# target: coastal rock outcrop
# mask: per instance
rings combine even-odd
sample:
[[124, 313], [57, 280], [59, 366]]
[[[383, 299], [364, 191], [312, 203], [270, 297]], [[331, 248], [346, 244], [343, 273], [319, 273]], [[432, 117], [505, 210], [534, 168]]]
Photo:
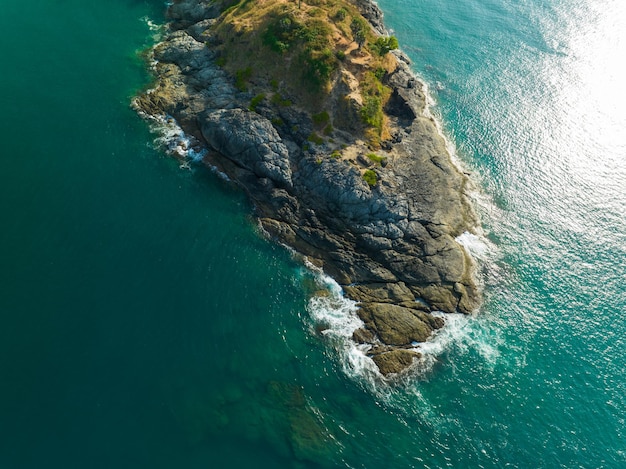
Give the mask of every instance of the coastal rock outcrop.
[[279, 135], [269, 121], [255, 113], [237, 109], [222, 109], [202, 114], [198, 117], [203, 137], [209, 146], [238, 165], [251, 171], [260, 178], [269, 178], [280, 187], [292, 188], [291, 171], [289, 163], [289, 154]]
[[[432, 118], [427, 117], [424, 85], [410, 72], [409, 61], [400, 51], [387, 55], [376, 73], [380, 97], [389, 89], [384, 106], [384, 126], [369, 145], [364, 139], [368, 96], [360, 94], [357, 76], [367, 77], [368, 56], [336, 33], [337, 56], [343, 57], [335, 74], [329, 78], [329, 88], [318, 93], [326, 109], [316, 114], [286, 98], [278, 79], [270, 79], [261, 73], [252, 81], [250, 67], [230, 72], [223, 67], [223, 51], [237, 40], [260, 41], [250, 33], [252, 21], [249, 17], [227, 30], [221, 3], [198, 0], [178, 0], [169, 8], [170, 30], [154, 50], [156, 86], [135, 99], [134, 106], [146, 116], [173, 118], [208, 151], [206, 161], [227, 174], [245, 190], [254, 203], [262, 228], [271, 236], [296, 250], [333, 277], [343, 288], [346, 295], [360, 303], [359, 315], [365, 325], [354, 333], [354, 341], [369, 345], [368, 353], [384, 375], [402, 372], [419, 359], [418, 344], [429, 339], [446, 321], [432, 311], [471, 313], [478, 305], [481, 298], [473, 276], [473, 261], [455, 238], [477, 226], [477, 220], [466, 195], [467, 177], [452, 164], [445, 142]], [[381, 11], [368, 0], [359, 0], [354, 3], [379, 34], [385, 33]], [[261, 35], [263, 42], [278, 40], [276, 36], [293, 30], [294, 20], [285, 17]]]
[[397, 374], [403, 371], [413, 365], [415, 359], [419, 359], [422, 355], [420, 353], [410, 350], [400, 349], [396, 349], [376, 354], [372, 357], [374, 362], [377, 366], [382, 374], [386, 375]]

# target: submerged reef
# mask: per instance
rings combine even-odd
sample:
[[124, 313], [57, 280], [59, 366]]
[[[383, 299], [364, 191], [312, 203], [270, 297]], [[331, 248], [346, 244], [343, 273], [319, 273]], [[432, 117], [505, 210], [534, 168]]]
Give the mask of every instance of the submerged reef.
[[153, 49], [156, 84], [134, 100], [134, 107], [145, 117], [158, 119], [173, 118], [200, 147], [208, 150], [203, 158], [242, 187], [253, 202], [261, 227], [273, 238], [296, 250], [342, 285], [345, 295], [358, 302], [363, 327], [354, 332], [353, 340], [362, 345], [384, 376], [407, 371], [420, 359], [415, 344], [428, 340], [446, 321], [432, 311], [471, 313], [480, 303], [472, 259], [455, 238], [467, 231], [474, 232], [479, 223], [467, 196], [468, 178], [453, 164], [444, 139], [427, 111], [425, 87], [411, 72], [408, 58], [396, 49], [398, 41], [385, 30], [380, 9], [370, 1], [324, 0], [285, 1], [256, 0], [230, 1], [177, 0], [168, 8], [169, 28], [162, 41]]

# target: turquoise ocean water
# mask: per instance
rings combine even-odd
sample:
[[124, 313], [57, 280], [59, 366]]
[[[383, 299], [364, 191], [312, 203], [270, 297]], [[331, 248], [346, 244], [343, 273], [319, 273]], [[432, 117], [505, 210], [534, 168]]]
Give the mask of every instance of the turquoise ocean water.
[[[153, 143], [155, 136], [128, 106], [133, 93], [150, 82], [139, 53], [154, 41], [152, 23], [162, 22], [163, 2], [143, 0], [35, 0], [5, 3], [0, 14], [0, 142], [0, 216], [0, 468], [439, 467], [626, 467], [626, 91], [626, 8], [619, 0], [380, 0], [388, 24], [430, 88], [433, 108], [461, 163], [476, 182], [475, 200], [485, 227], [484, 240], [470, 240], [485, 284], [485, 304], [475, 318], [452, 317], [446, 330], [430, 348], [436, 360], [429, 370], [397, 389], [372, 379], [365, 361], [345, 342], [353, 306], [335, 296], [311, 301], [310, 296], [324, 280], [304, 269], [289, 253], [258, 236], [249, 205], [240, 191], [202, 167], [182, 168]], [[320, 321], [334, 325], [323, 337], [316, 326]]]

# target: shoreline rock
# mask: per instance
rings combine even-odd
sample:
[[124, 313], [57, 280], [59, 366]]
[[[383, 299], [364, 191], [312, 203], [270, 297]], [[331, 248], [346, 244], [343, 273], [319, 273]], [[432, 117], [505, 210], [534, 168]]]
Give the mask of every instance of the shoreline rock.
[[[445, 321], [429, 313], [434, 311], [471, 313], [478, 306], [481, 296], [473, 276], [474, 262], [455, 238], [479, 225], [466, 193], [468, 178], [455, 167], [434, 121], [425, 114], [426, 102], [424, 86], [411, 71], [407, 57], [395, 51], [396, 67], [383, 78], [392, 93], [385, 108], [394, 137], [384, 143], [384, 165], [371, 163], [364, 155], [367, 147], [355, 135], [337, 128], [335, 135], [358, 154], [353, 160], [324, 157], [328, 150], [306, 141], [315, 128], [310, 115], [296, 106], [287, 107], [263, 105], [251, 112], [250, 94], [236, 88], [233, 77], [216, 64], [217, 53], [206, 45], [212, 42], [211, 27], [221, 13], [214, 2], [199, 0], [178, 0], [169, 8], [170, 32], [154, 49], [156, 86], [135, 99], [133, 106], [145, 116], [172, 116], [184, 130], [209, 150], [205, 160], [237, 182], [250, 196], [263, 229], [279, 241], [295, 249], [336, 280], [348, 297], [360, 303], [359, 313], [365, 327], [354, 332], [354, 341], [371, 345], [369, 353], [383, 375], [397, 374], [409, 368], [420, 354], [410, 350], [414, 343], [426, 341]], [[385, 33], [381, 10], [369, 0], [356, 0], [356, 6], [379, 34]], [[338, 79], [330, 93], [350, 94], [350, 86]], [[376, 184], [367, 183], [362, 174], [364, 166], [375, 175]], [[337, 113], [350, 129], [350, 110]]]

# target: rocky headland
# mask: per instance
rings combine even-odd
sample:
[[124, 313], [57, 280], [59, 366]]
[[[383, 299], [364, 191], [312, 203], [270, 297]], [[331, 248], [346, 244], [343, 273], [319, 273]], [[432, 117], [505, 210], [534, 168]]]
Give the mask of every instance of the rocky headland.
[[411, 368], [419, 354], [415, 344], [429, 339], [445, 322], [432, 311], [471, 313], [481, 300], [473, 275], [473, 261], [455, 238], [466, 231], [473, 231], [478, 223], [467, 197], [468, 178], [455, 167], [435, 123], [427, 114], [424, 85], [411, 73], [408, 58], [399, 51], [383, 25], [381, 11], [368, 0], [251, 0], [233, 1], [177, 0], [168, 8], [169, 28], [163, 39], [153, 50], [156, 80], [153, 88], [134, 99], [134, 106], [142, 115], [157, 119], [173, 118], [203, 148], [209, 149], [205, 159], [241, 186], [253, 201], [261, 226], [271, 237], [295, 249], [341, 284], [346, 296], [358, 302], [363, 327], [354, 332], [353, 341], [369, 345], [368, 353], [385, 376]]

